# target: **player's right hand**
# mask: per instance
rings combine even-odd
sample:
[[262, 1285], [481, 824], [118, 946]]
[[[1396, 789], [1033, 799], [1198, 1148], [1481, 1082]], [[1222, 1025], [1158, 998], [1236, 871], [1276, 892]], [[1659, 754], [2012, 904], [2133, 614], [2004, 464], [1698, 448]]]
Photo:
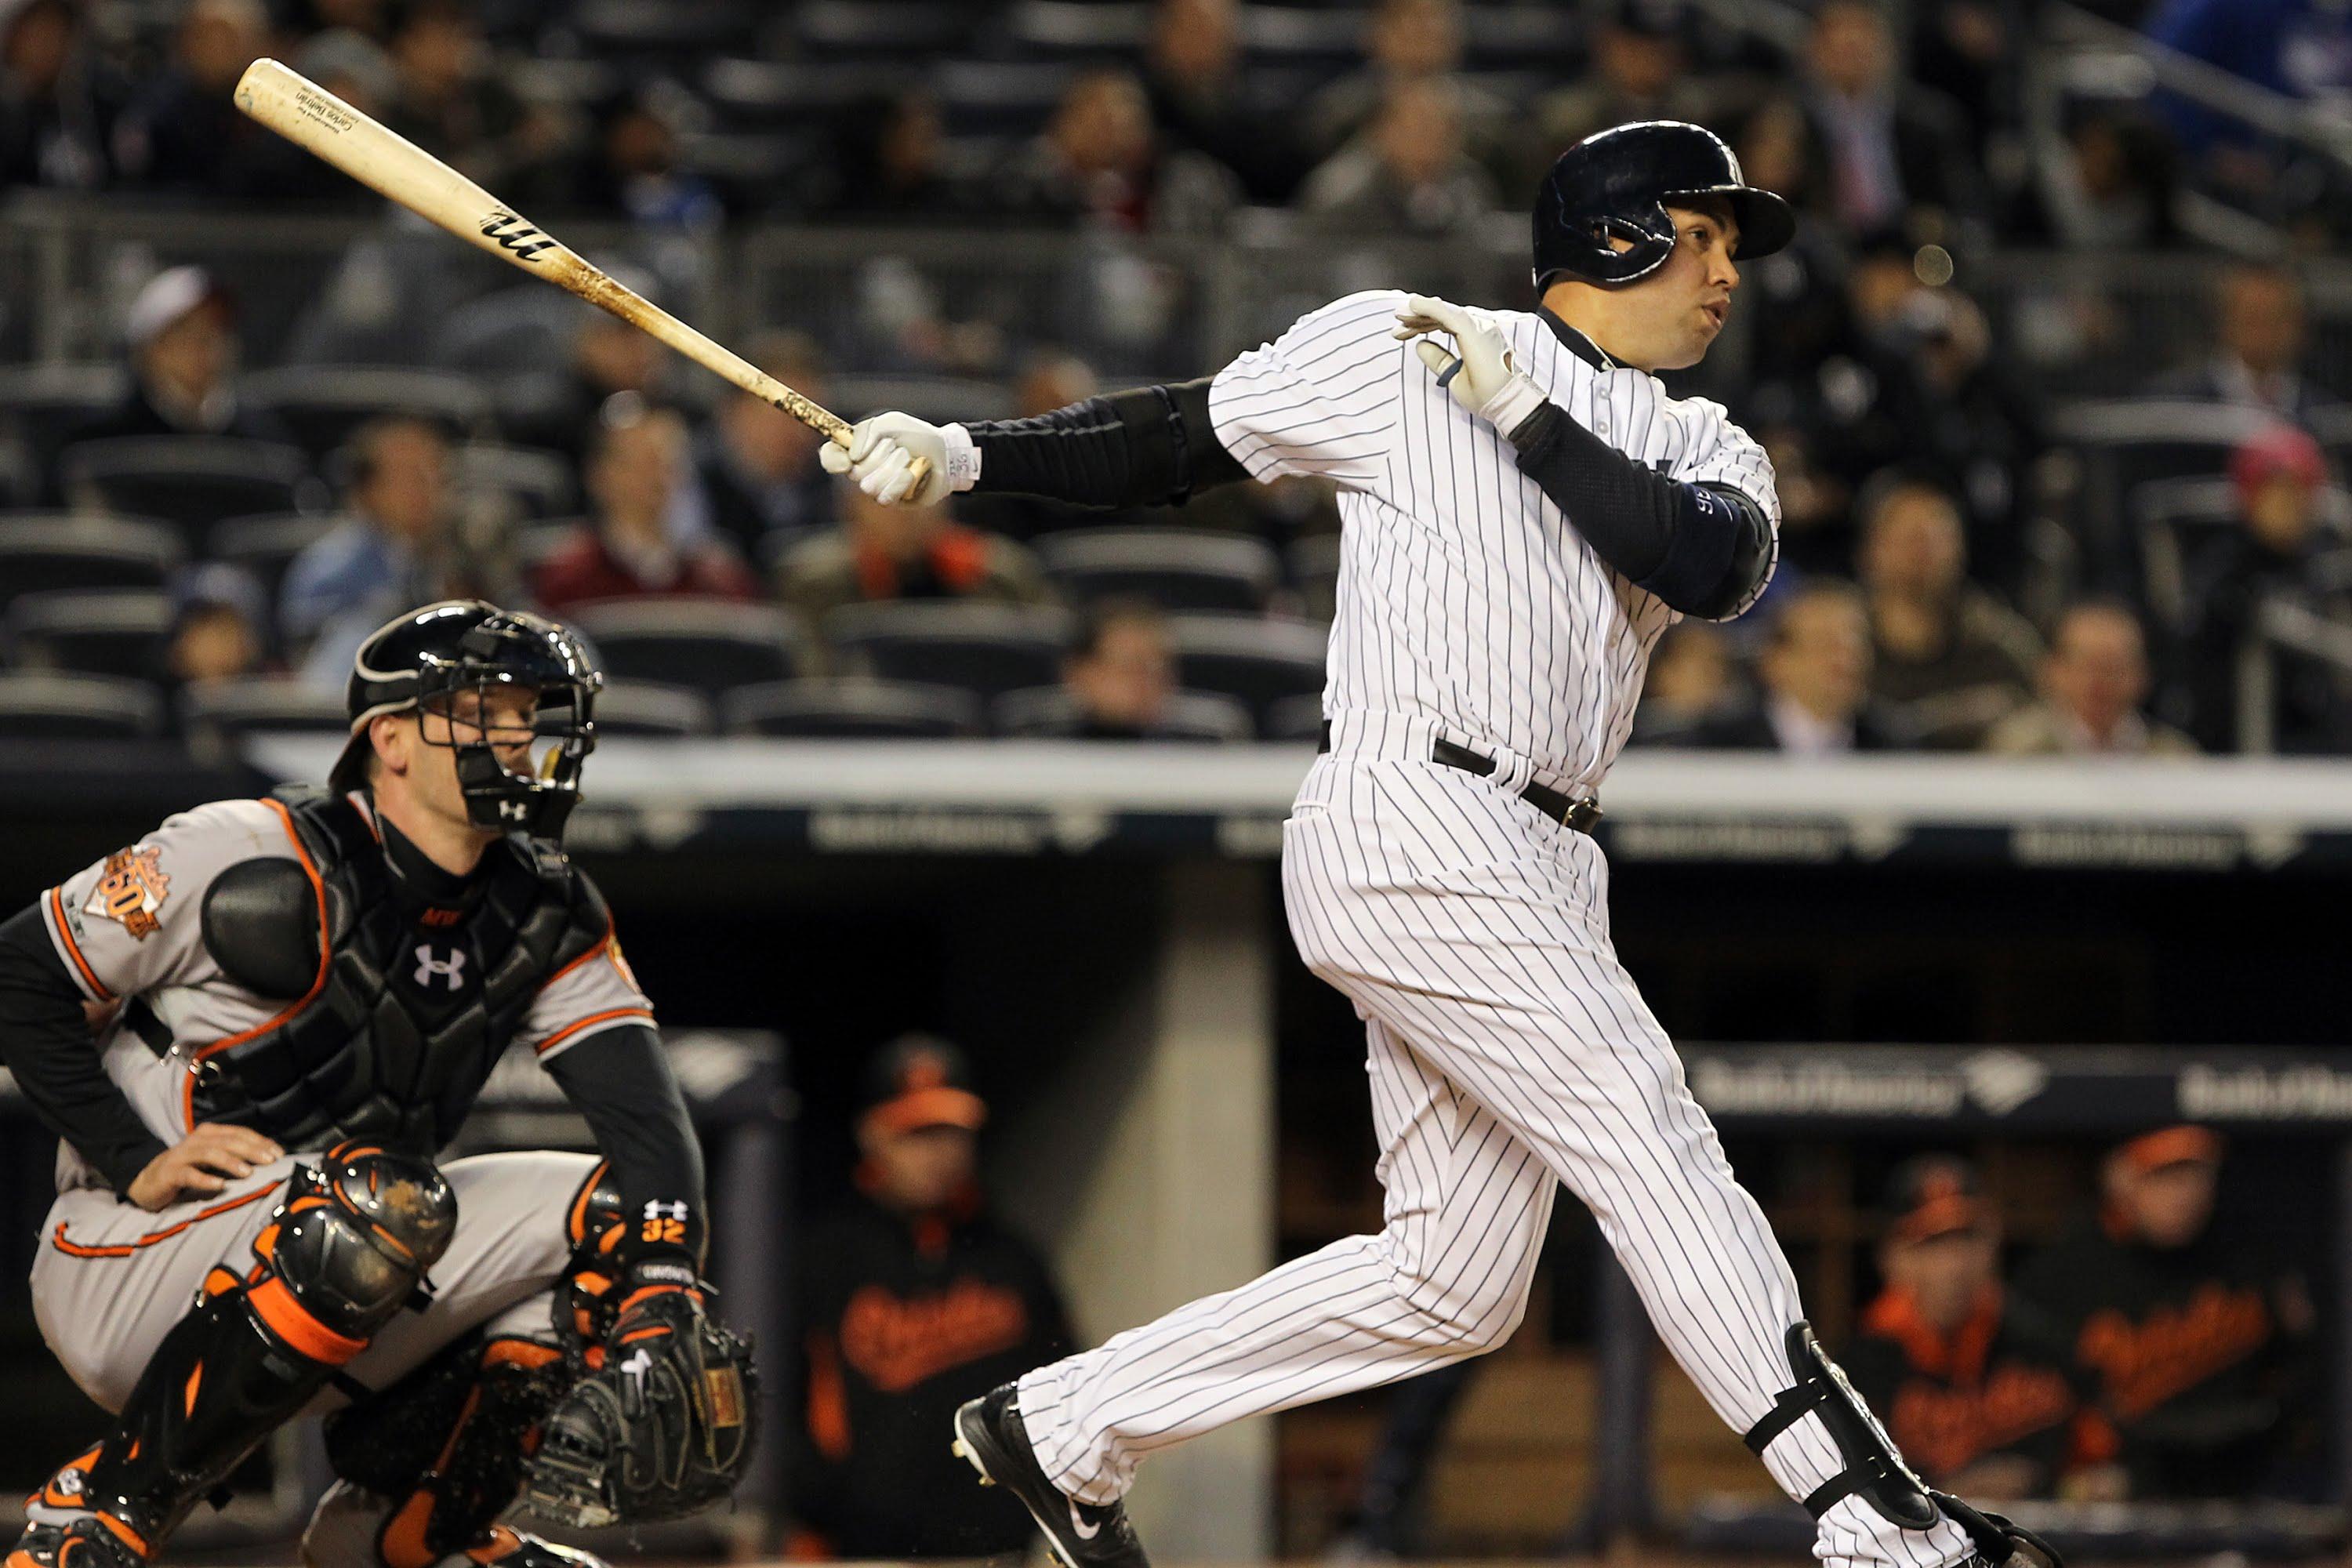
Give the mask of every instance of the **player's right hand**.
[[[1533, 380], [1517, 371], [1511, 350], [1497, 329], [1461, 307], [1434, 297], [1411, 295], [1397, 314], [1398, 325], [1391, 335], [1400, 340], [1422, 339], [1413, 348], [1456, 403], [1507, 437], [1547, 400]], [[1453, 338], [1456, 352], [1450, 353], [1427, 335], [1441, 332]]]
[[[819, 461], [828, 473], [849, 476], [867, 494], [886, 505], [935, 506], [954, 490], [969, 489], [977, 471], [970, 438], [960, 427], [934, 426], [903, 413], [892, 412], [871, 416], [855, 426], [847, 447], [828, 441], [819, 451]], [[919, 478], [914, 468], [918, 459], [925, 466]]]
[[262, 1133], [235, 1125], [205, 1123], [196, 1126], [181, 1142], [154, 1157], [131, 1184], [126, 1197], [144, 1210], [157, 1213], [185, 1197], [215, 1194], [224, 1191], [229, 1181], [249, 1176], [255, 1169], [285, 1157], [283, 1149]]

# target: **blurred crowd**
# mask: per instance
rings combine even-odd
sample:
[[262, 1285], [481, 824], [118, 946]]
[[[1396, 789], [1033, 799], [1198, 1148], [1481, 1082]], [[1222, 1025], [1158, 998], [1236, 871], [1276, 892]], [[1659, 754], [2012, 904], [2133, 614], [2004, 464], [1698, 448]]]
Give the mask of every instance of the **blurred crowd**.
[[[730, 4], [552, 0], [0, 0], [0, 185], [137, 192], [153, 205], [372, 208], [373, 197], [235, 113], [228, 89], [251, 58], [275, 53], [550, 223], [602, 218], [653, 240], [756, 220], [1064, 231], [1082, 237], [1228, 236], [1277, 205], [1303, 246], [1443, 239], [1486, 247], [1568, 141], [1628, 118], [1691, 117], [1722, 130], [1753, 180], [1800, 205], [1800, 241], [1744, 279], [1745, 341], [1683, 388], [1721, 398], [1772, 454], [1785, 517], [1781, 573], [1760, 614], [1731, 629], [1685, 624], [1660, 648], [1636, 742], [1819, 752], [1891, 747], [2079, 752], [2352, 750], [2352, 660], [2275, 630], [2352, 613], [2352, 503], [2336, 472], [2352, 428], [2306, 295], [2306, 265], [2343, 230], [2338, 170], [2211, 104], [2069, 78], [2055, 122], [2030, 103], [2024, 58], [2090, 12], [2287, 101], [2325, 106], [2352, 84], [2352, 29], [2326, 4], [2111, 0], [2060, 14], [2029, 0], [1818, 0], [1788, 39], [1737, 31], [1694, 0], [1596, 0], [1580, 6], [1428, 0], [1282, 5], [1202, 0]], [[58, 634], [40, 605], [7, 616], [12, 661], [167, 684], [142, 723], [184, 722], [170, 690], [254, 674], [330, 679], [363, 631], [406, 600], [470, 591], [567, 611], [631, 601], [761, 607], [772, 654], [744, 664], [769, 699], [735, 704], [715, 677], [691, 728], [1279, 738], [1312, 728], [1298, 633], [1329, 610], [1336, 510], [1311, 485], [1210, 495], [1181, 512], [1109, 517], [990, 497], [935, 513], [887, 513], [825, 479], [810, 433], [750, 397], [712, 396], [646, 338], [541, 290], [445, 296], [435, 272], [458, 247], [393, 231], [355, 247], [267, 365], [243, 364], [235, 281], [172, 267], [124, 302], [115, 380], [0, 398], [0, 559], [43, 560], [64, 590], [116, 581], [70, 565], [55, 516], [99, 510], [175, 526], [142, 558], [169, 563], [112, 647]], [[877, 370], [954, 385], [894, 386], [921, 414], [1031, 415], [1133, 376], [1096, 342], [1055, 342], [877, 261], [848, 313], [881, 331], [848, 341], [814, 301], [779, 302], [796, 327], [743, 345], [782, 380], [855, 414]], [[1977, 258], [2014, 249], [2207, 258], [2196, 331], [2160, 366], [2131, 358], [2142, 324], [2090, 303], [1970, 293]], [[941, 692], [908, 637], [945, 622], [842, 612], [943, 602], [992, 608], [998, 675]], [[2061, 406], [2035, 368], [2051, 341], [2106, 345], [2141, 416]], [[1071, 288], [1098, 316], [1182, 318], [1183, 294], [1113, 254]], [[1265, 658], [1236, 672], [1234, 616], [1263, 620]], [[753, 637], [743, 615], [667, 626]], [[206, 458], [136, 444], [205, 437]], [[659, 659], [624, 671], [676, 685]], [[1173, 353], [1149, 322], [1128, 339]], [[626, 279], [662, 299], [660, 268]], [[402, 367], [397, 384], [347, 367]]]
[[[2225, 1144], [2208, 1128], [2177, 1124], [2139, 1134], [2104, 1152], [2092, 1198], [2048, 1240], [2017, 1258], [2008, 1241], [2001, 1204], [1976, 1163], [1947, 1153], [1913, 1157], [1893, 1171], [1875, 1215], [1877, 1293], [1860, 1306], [1853, 1331], [1835, 1353], [1911, 1466], [1933, 1487], [1995, 1507], [2031, 1498], [2092, 1503], [2307, 1499], [2320, 1489], [2315, 1309], [2297, 1268], [2216, 1219]], [[1365, 1474], [1342, 1558], [1376, 1561], [1420, 1554], [1419, 1504], [1450, 1418], [1482, 1363], [1473, 1359], [1400, 1386]]]

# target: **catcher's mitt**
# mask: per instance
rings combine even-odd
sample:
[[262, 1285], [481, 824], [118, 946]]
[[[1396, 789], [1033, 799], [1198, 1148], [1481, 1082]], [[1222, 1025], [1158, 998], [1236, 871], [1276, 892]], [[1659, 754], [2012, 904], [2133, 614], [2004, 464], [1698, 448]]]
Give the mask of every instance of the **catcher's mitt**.
[[543, 1519], [577, 1528], [649, 1521], [691, 1515], [728, 1497], [747, 1470], [757, 1431], [757, 1382], [749, 1343], [705, 1314], [693, 1294], [675, 1289], [655, 1293], [621, 1313], [607, 1342], [604, 1364], [577, 1382], [546, 1417], [541, 1444], [527, 1468], [522, 1496], [528, 1508]]

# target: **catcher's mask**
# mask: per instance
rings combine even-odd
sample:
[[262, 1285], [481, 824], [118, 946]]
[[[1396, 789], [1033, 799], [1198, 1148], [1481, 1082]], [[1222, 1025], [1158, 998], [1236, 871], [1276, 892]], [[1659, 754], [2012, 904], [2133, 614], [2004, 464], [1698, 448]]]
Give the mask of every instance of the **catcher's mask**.
[[[569, 628], [530, 613], [503, 610], [479, 600], [434, 603], [394, 618], [370, 635], [358, 652], [346, 694], [352, 736], [329, 778], [338, 793], [363, 787], [372, 748], [368, 725], [377, 715], [417, 710], [424, 740], [455, 749], [457, 777], [469, 819], [483, 827], [556, 840], [578, 799], [584, 759], [594, 745], [593, 699], [603, 681], [583, 642]], [[527, 773], [509, 769], [486, 727], [452, 722], [461, 693], [473, 693], [472, 715], [487, 720], [494, 695], [518, 691], [535, 694]], [[440, 715], [443, 725], [422, 721], [426, 715]]]

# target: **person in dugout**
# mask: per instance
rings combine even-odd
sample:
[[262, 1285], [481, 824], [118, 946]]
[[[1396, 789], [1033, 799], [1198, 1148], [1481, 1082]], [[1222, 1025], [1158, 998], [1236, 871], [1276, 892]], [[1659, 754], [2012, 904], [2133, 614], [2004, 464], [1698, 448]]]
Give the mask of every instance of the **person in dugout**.
[[2183, 1124], [2144, 1133], [2111, 1151], [2102, 1165], [2102, 1204], [2027, 1267], [2016, 1287], [2056, 1317], [2081, 1369], [2089, 1376], [2105, 1429], [2081, 1458], [2099, 1495], [2156, 1500], [2243, 1497], [2275, 1490], [2285, 1480], [2282, 1467], [2310, 1438], [2306, 1396], [2315, 1371], [2310, 1356], [2315, 1311], [2300, 1277], [2231, 1230], [2211, 1223], [2223, 1143], [2212, 1131]]
[[1029, 1549], [1035, 1529], [1020, 1501], [1003, 1490], [975, 1488], [946, 1439], [955, 1408], [1030, 1367], [1074, 1349], [1059, 1289], [1043, 1257], [987, 1214], [976, 1174], [977, 1135], [988, 1114], [962, 1052], [940, 1039], [909, 1035], [886, 1047], [867, 1068], [856, 1132], [861, 1156], [853, 1201], [813, 1228], [805, 1246], [801, 1300], [806, 1399], [794, 1473], [795, 1557], [863, 1559], [1019, 1555]]
[[1887, 1225], [1878, 1254], [1885, 1289], [1862, 1313], [1859, 1334], [1844, 1360], [1849, 1376], [1920, 1474], [1939, 1488], [2001, 1500], [2050, 1495], [2067, 1459], [2083, 1394], [2065, 1336], [2053, 1318], [2003, 1289], [1998, 1272], [2001, 1234], [1976, 1168], [1956, 1156], [1928, 1155], [1907, 1161], [1892, 1174], [1885, 1199]]

